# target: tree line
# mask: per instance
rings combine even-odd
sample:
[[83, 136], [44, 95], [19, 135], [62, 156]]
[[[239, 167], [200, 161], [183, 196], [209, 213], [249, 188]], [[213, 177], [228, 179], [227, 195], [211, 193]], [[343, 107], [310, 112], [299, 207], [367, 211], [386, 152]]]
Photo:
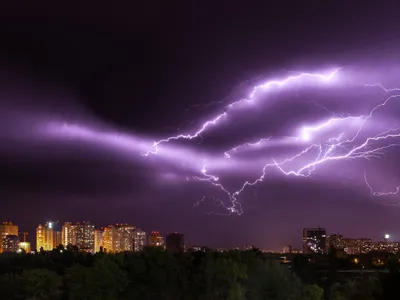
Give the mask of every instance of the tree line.
[[60, 246], [52, 251], [35, 254], [0, 254], [0, 299], [59, 300], [63, 299], [80, 300], [122, 300], [126, 299], [157, 300], [256, 300], [272, 299], [281, 300], [364, 299], [381, 299], [382, 295], [381, 281], [373, 279], [364, 279], [361, 283], [356, 280], [348, 281], [330, 280], [330, 285], [326, 286], [324, 281], [317, 277], [313, 279], [309, 276], [312, 271], [308, 261], [297, 259], [292, 268], [266, 256], [257, 250], [221, 252], [214, 251], [183, 253], [171, 253], [158, 249], [149, 248], [141, 252], [110, 254], [104, 253], [90, 254], [80, 252], [76, 249], [65, 249]]

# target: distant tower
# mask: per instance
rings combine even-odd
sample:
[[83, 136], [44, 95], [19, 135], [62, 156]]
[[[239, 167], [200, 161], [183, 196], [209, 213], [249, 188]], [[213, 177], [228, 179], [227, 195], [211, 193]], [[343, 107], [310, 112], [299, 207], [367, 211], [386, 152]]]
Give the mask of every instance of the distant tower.
[[27, 242], [27, 238], [28, 232], [23, 232], [21, 233], [23, 237], [23, 242], [26, 243]]
[[184, 252], [185, 250], [184, 239], [184, 235], [176, 232], [175, 233], [171, 233], [166, 236], [166, 250], [172, 252]]
[[3, 252], [17, 252], [19, 248], [19, 243], [20, 245], [19, 239], [17, 235], [7, 235], [3, 238], [2, 242], [2, 246]]
[[27, 241], [28, 232], [19, 232], [19, 235], [22, 235], [23, 239], [23, 241], [19, 243], [19, 249], [23, 249], [26, 253], [30, 253], [31, 249], [30, 243], [28, 242]]
[[152, 231], [150, 234], [149, 239], [149, 243], [148, 243], [150, 247], [160, 247], [164, 248], [164, 239], [158, 231]]
[[62, 227], [61, 242], [64, 247], [66, 247], [71, 244], [71, 245], [75, 245], [76, 243], [76, 234], [75, 225], [74, 225], [70, 222], [65, 222], [63, 226]]
[[95, 253], [99, 252], [101, 251], [99, 250], [104, 248], [104, 229], [102, 228], [100, 229], [96, 229], [94, 233], [94, 251]]
[[0, 223], [0, 254], [2, 251], [2, 240], [8, 235], [18, 235], [18, 226], [14, 224], [11, 222], [2, 222], [4, 223]]
[[60, 221], [49, 221], [47, 222], [46, 222], [45, 226], [53, 231], [53, 247], [54, 249], [58, 247], [61, 243], [62, 245], [62, 237], [61, 226], [59, 222]]
[[126, 224], [117, 224], [113, 225], [110, 225], [104, 228], [103, 239], [103, 249], [110, 253], [127, 252], [134, 251], [134, 234], [136, 227], [132, 225]]
[[142, 230], [137, 228], [134, 232], [134, 238], [133, 247], [135, 252], [142, 251], [147, 244], [147, 236], [146, 232]]
[[75, 239], [75, 244], [72, 244], [76, 246], [80, 249], [80, 250], [88, 252], [94, 252], [95, 244], [94, 246], [95, 240], [95, 226], [89, 222], [85, 221], [81, 222], [79, 222], [75, 224], [74, 224], [73, 228]]
[[103, 250], [109, 253], [112, 252], [114, 252], [114, 245], [113, 247], [114, 241], [114, 226], [112, 225], [110, 225], [104, 228], [103, 237]]
[[114, 224], [113, 239], [113, 251], [116, 252], [134, 251], [133, 246], [134, 248], [134, 231], [136, 228], [135, 226], [127, 224], [116, 224], [115, 226]]
[[53, 241], [54, 233], [51, 225], [47, 224], [45, 225], [38, 225], [37, 229], [36, 230], [36, 248], [38, 252], [42, 247], [44, 251], [50, 251], [54, 249], [54, 245]]

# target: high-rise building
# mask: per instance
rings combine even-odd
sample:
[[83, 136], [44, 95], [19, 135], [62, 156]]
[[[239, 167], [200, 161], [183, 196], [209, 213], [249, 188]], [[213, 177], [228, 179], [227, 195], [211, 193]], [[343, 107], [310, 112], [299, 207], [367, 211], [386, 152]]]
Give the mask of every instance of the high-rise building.
[[118, 224], [114, 225], [110, 225], [104, 229], [104, 233], [103, 240], [104, 248], [107, 252], [111, 252], [115, 253], [117, 252], [132, 251], [134, 250], [134, 236], [135, 226], [127, 224]]
[[69, 245], [75, 245], [76, 243], [76, 237], [75, 233], [74, 226], [71, 222], [66, 222], [62, 227], [62, 231], [61, 236], [62, 242], [61, 242], [64, 247], [66, 247]]
[[324, 253], [326, 250], [326, 230], [322, 228], [304, 228], [303, 231], [303, 254], [318, 253]]
[[110, 225], [104, 228], [103, 237], [103, 251], [108, 253], [112, 253], [114, 248], [113, 246], [114, 236], [114, 226], [112, 225]]
[[2, 240], [8, 235], [17, 235], [18, 237], [18, 226], [14, 224], [11, 222], [4, 222], [0, 224], [0, 254], [2, 251]]
[[39, 225], [36, 230], [36, 247], [38, 252], [42, 247], [44, 251], [50, 251], [54, 249], [54, 239], [53, 241], [54, 233], [52, 227], [53, 226], [48, 226], [48, 224], [44, 225]]
[[134, 231], [133, 244], [133, 248], [135, 252], [142, 251], [147, 244], [147, 236], [146, 232], [140, 229], [135, 229]]
[[19, 242], [20, 244], [19, 237], [16, 235], [6, 235], [2, 240], [2, 248], [3, 252], [17, 252], [19, 248]]
[[115, 230], [114, 245], [114, 252], [134, 251], [133, 245], [134, 239], [134, 234], [135, 226], [130, 225], [126, 224], [118, 224], [114, 226]]
[[367, 253], [371, 251], [374, 247], [374, 244], [371, 239], [365, 238], [357, 238], [355, 239], [351, 238], [347, 238], [343, 240], [345, 240], [345, 244], [344, 251], [348, 254], [356, 254]]
[[61, 236], [61, 243], [65, 248], [69, 245], [76, 246], [83, 251], [94, 252], [95, 246], [95, 226], [89, 222], [83, 221], [85, 222], [78, 222], [74, 224], [70, 222], [66, 222], [62, 227]]
[[106, 252], [113, 252], [113, 244], [114, 226], [112, 225], [110, 225], [104, 228], [103, 239], [103, 250]]
[[290, 245], [286, 245], [288, 246], [284, 246], [282, 252], [282, 253], [287, 254], [287, 253], [291, 254], [293, 251], [293, 247]]
[[104, 229], [96, 229], [94, 233], [94, 252], [100, 252], [101, 249], [104, 249]]
[[150, 247], [160, 247], [164, 248], [164, 239], [158, 231], [152, 231], [150, 234], [149, 239], [149, 243], [148, 243]]
[[62, 246], [62, 232], [60, 231], [53, 230], [53, 248], [56, 248], [60, 246], [61, 244]]
[[94, 236], [95, 226], [89, 222], [79, 222], [75, 224], [74, 223], [73, 229], [75, 237], [76, 240], [74, 245], [78, 247], [81, 250], [90, 252], [94, 252]]
[[337, 234], [330, 234], [332, 235], [327, 235], [326, 240], [326, 248], [327, 246], [326, 252], [328, 252], [330, 247], [332, 247], [336, 249], [345, 249], [347, 245], [347, 240], [349, 240], [345, 238], [341, 235]]
[[50, 222], [46, 222], [45, 227], [52, 229], [53, 233], [53, 249], [57, 248], [61, 243], [62, 245], [62, 235], [60, 223], [58, 221], [52, 222], [54, 221], [48, 221]]
[[172, 252], [184, 252], [185, 250], [184, 239], [184, 235], [180, 233], [174, 232], [176, 233], [171, 233], [166, 235], [166, 250]]

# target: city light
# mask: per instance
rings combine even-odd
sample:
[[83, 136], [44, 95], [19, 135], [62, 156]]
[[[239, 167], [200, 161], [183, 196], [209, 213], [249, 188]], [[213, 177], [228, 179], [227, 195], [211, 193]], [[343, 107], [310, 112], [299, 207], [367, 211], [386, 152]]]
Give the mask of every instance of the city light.
[[[130, 252], [142, 251], [146, 247], [160, 247], [168, 251], [179, 252], [186, 252], [183, 235], [176, 232], [168, 234], [164, 237], [159, 231], [151, 231], [149, 235], [135, 226], [128, 224], [118, 224], [96, 229], [95, 225], [89, 222], [79, 222], [75, 223], [65, 222], [60, 231], [55, 230], [57, 222], [48, 222], [44, 225], [38, 225], [36, 232], [36, 251], [51, 251], [56, 248], [60, 254], [67, 251], [57, 247], [61, 244], [68, 250], [68, 245], [72, 245], [81, 251], [94, 253], [102, 251], [107, 253]], [[400, 241], [396, 241], [389, 233], [384, 233], [382, 241], [374, 241], [369, 238], [349, 238], [339, 234], [327, 234], [326, 228], [304, 228], [302, 239], [303, 249], [294, 249], [290, 246], [285, 246], [283, 253], [327, 254], [333, 246], [340, 255], [355, 255], [368, 253], [373, 251], [378, 252], [395, 253], [400, 252]], [[18, 237], [19, 233], [17, 225], [0, 224], [0, 233], [2, 237], [2, 252], [31, 253], [31, 244], [25, 241], [21, 242]], [[352, 258], [353, 263], [360, 263], [360, 258]], [[218, 247], [213, 250], [218, 251]]]

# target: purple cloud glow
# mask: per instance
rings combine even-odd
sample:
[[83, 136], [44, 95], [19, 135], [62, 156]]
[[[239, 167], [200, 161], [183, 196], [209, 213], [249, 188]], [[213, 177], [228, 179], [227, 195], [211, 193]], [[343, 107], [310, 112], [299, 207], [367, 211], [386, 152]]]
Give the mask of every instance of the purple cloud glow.
[[[386, 88], [381, 84], [366, 82], [353, 70], [346, 67], [322, 73], [303, 73], [278, 80], [268, 81], [256, 86], [250, 91], [248, 99], [242, 99], [225, 106], [223, 113], [217, 114], [204, 122], [199, 128], [152, 142], [152, 138], [119, 130], [110, 125], [104, 125], [101, 121], [88, 118], [73, 121], [67, 118], [41, 118], [29, 135], [55, 143], [66, 142], [73, 144], [84, 142], [96, 149], [109, 149], [125, 159], [153, 167], [154, 173], [153, 180], [157, 182], [205, 182], [216, 188], [214, 195], [207, 195], [219, 203], [226, 213], [243, 214], [240, 196], [243, 191], [271, 178], [292, 177], [307, 177], [314, 180], [329, 180], [334, 181], [355, 177], [354, 183], [364, 182], [363, 188], [369, 191], [372, 197], [395, 197], [399, 192], [398, 183], [384, 189], [381, 181], [387, 181], [388, 172], [380, 177], [371, 179], [367, 171], [377, 169], [371, 162], [384, 162], [385, 157], [399, 145], [400, 125], [396, 116], [400, 97], [400, 90], [396, 88]], [[380, 77], [370, 75], [365, 77], [376, 82]]]

